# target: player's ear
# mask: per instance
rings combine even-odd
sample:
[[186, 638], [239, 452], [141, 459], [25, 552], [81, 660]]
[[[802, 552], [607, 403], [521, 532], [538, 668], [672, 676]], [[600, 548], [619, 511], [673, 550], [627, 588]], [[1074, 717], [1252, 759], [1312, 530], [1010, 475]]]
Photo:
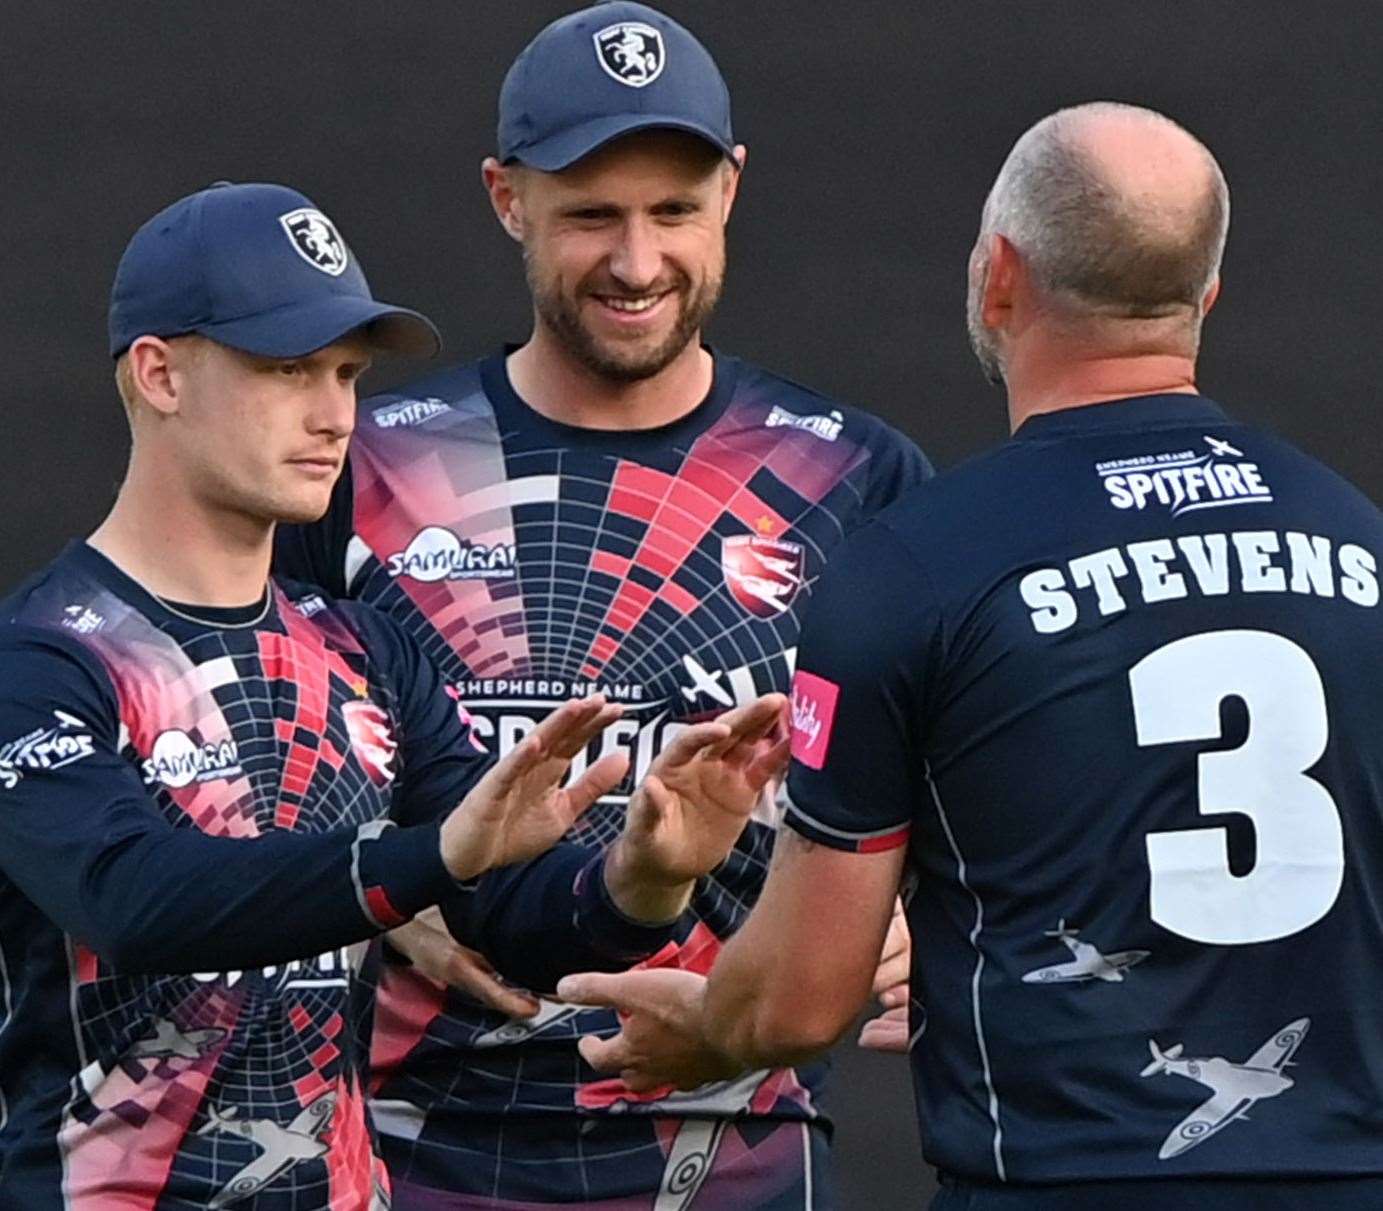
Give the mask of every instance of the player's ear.
[[1202, 299], [1201, 312], [1202, 317], [1208, 314], [1217, 301], [1220, 294], [1222, 282], [1218, 274]]
[[494, 157], [486, 157], [481, 166], [482, 179], [495, 213], [505, 231], [516, 241], [522, 242], [524, 236], [522, 194], [522, 167], [517, 165], [509, 166], [503, 165]]
[[1023, 272], [1020, 254], [1008, 239], [998, 234], [991, 234], [988, 238], [987, 260], [988, 268], [981, 304], [981, 316], [986, 326], [992, 329], [1002, 328], [1014, 306], [1015, 298]]
[[133, 342], [126, 354], [129, 380], [138, 399], [160, 415], [173, 415], [179, 411], [178, 387], [174, 365], [175, 355], [172, 346], [165, 340], [152, 336], [141, 336]]
[[729, 216], [738, 192], [740, 180], [747, 158], [747, 148], [741, 143], [733, 148], [733, 165], [722, 162], [723, 192], [723, 221], [728, 223]]

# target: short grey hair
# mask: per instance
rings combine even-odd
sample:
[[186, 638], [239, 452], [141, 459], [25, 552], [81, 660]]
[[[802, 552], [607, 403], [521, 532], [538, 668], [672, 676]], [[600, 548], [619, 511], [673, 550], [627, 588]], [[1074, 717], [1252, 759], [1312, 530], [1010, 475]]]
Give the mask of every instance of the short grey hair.
[[1219, 274], [1229, 222], [1229, 195], [1224, 176], [1210, 152], [1197, 141], [1207, 164], [1209, 186], [1191, 214], [1171, 224], [1144, 200], [1129, 196], [1105, 178], [1077, 135], [1085, 117], [1114, 113], [1183, 130], [1174, 121], [1152, 110], [1111, 102], [1096, 102], [1058, 111], [1041, 120], [1020, 138], [1001, 169], [982, 212], [981, 241], [1000, 233], [1019, 250], [1040, 289], [1080, 312], [1123, 318], [1158, 318], [1192, 310], [1197, 321], [1204, 298]]

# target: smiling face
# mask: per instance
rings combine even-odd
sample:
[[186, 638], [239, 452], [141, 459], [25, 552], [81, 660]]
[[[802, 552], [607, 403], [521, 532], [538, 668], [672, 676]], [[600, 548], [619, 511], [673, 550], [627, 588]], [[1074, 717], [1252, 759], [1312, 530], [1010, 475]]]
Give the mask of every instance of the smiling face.
[[631, 382], [653, 377], [678, 357], [697, 336], [719, 299], [725, 268], [725, 227], [738, 183], [738, 173], [713, 147], [696, 137], [666, 130], [629, 135], [559, 173], [546, 173], [521, 167], [486, 166], [492, 195], [505, 227], [523, 242], [528, 280], [537, 318], [568, 354], [593, 374], [612, 381]]
[[[156, 343], [166, 352], [143, 403], [135, 404], [137, 442], [157, 443], [157, 456], [170, 490], [176, 480], [186, 497], [209, 511], [236, 514], [262, 522], [309, 522], [325, 514], [354, 425], [357, 379], [371, 361], [366, 344], [349, 338], [293, 360], [266, 358], [238, 351], [197, 336]], [[132, 349], [134, 357], [146, 358], [151, 355]]]

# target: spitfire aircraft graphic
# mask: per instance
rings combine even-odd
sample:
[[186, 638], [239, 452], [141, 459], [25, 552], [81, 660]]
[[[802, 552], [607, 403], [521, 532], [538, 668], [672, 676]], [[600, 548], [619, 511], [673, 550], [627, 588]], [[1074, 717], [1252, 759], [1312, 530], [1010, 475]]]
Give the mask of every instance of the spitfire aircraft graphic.
[[561, 1026], [587, 1011], [587, 1007], [557, 1002], [539, 997], [540, 1010], [534, 1016], [524, 1018], [516, 1017], [477, 1037], [472, 1044], [476, 1049], [515, 1045], [536, 1035], [549, 1032], [555, 1027]]
[[1147, 958], [1150, 952], [1145, 950], [1130, 950], [1104, 955], [1092, 944], [1078, 940], [1079, 930], [1067, 928], [1063, 917], [1055, 930], [1044, 931], [1044, 936], [1059, 939], [1073, 955], [1072, 961], [1043, 967], [1025, 973], [1022, 977], [1023, 982], [1040, 984], [1094, 980], [1109, 982], [1123, 982], [1125, 969]]
[[1259, 1100], [1277, 1096], [1293, 1086], [1294, 1082], [1282, 1073], [1306, 1035], [1310, 1022], [1309, 1018], [1301, 1018], [1282, 1028], [1242, 1064], [1232, 1063], [1221, 1057], [1182, 1059], [1183, 1045], [1179, 1043], [1163, 1052], [1154, 1040], [1148, 1040], [1153, 1059], [1141, 1072], [1141, 1076], [1148, 1077], [1164, 1073], [1186, 1077], [1210, 1088], [1213, 1094], [1171, 1131], [1159, 1151], [1159, 1160], [1175, 1157], [1197, 1146], [1236, 1120], [1247, 1119], [1247, 1110]]
[[130, 1048], [128, 1057], [138, 1059], [162, 1059], [177, 1058], [195, 1060], [201, 1057], [210, 1047], [224, 1038], [227, 1032], [220, 1028], [199, 1029], [180, 1032], [174, 1023], [166, 1019], [156, 1019], [153, 1036], [137, 1040]]
[[336, 1102], [336, 1094], [327, 1091], [307, 1105], [286, 1127], [266, 1119], [239, 1119], [236, 1106], [223, 1112], [211, 1106], [209, 1121], [198, 1130], [199, 1135], [218, 1132], [239, 1136], [256, 1144], [262, 1149], [261, 1155], [243, 1167], [207, 1205], [213, 1211], [232, 1206], [256, 1194], [290, 1168], [302, 1161], [319, 1159], [328, 1152], [328, 1145], [319, 1139], [331, 1122]]
[[683, 667], [692, 679], [693, 684], [689, 687], [682, 687], [681, 691], [686, 700], [694, 702], [702, 693], [722, 706], [733, 707], [734, 699], [725, 687], [719, 683], [723, 670], [708, 671], [690, 654], [682, 656]]

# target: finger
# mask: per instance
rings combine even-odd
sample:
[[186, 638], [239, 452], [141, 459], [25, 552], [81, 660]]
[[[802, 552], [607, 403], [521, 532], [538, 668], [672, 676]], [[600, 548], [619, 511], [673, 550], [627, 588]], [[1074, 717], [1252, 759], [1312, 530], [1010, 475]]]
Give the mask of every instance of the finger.
[[730, 728], [719, 719], [692, 725], [677, 733], [671, 742], [662, 750], [652, 768], [656, 770], [667, 770], [688, 764], [701, 753], [724, 741], [730, 734]]
[[616, 1073], [621, 1071], [631, 1060], [622, 1031], [607, 1040], [594, 1035], [583, 1036], [578, 1041], [578, 1050], [585, 1061], [597, 1071]]
[[769, 781], [781, 778], [785, 772], [790, 754], [791, 741], [789, 736], [782, 736], [755, 755], [746, 772], [746, 776], [752, 786], [759, 787], [766, 785]]
[[597, 1007], [623, 1008], [627, 1004], [629, 973], [608, 973], [588, 972], [565, 976], [558, 983], [556, 990], [559, 999], [576, 1004]]
[[862, 1048], [889, 1053], [906, 1053], [909, 1049], [909, 1033], [906, 1009], [890, 1012], [866, 1022], [859, 1036], [858, 1043]]
[[608, 754], [597, 761], [566, 789], [570, 819], [574, 820], [606, 794], [612, 791], [623, 780], [629, 764], [628, 752], [621, 751]]
[[876, 970], [871, 989], [874, 995], [882, 997], [886, 991], [898, 987], [906, 989], [910, 974], [910, 953], [904, 952], [881, 962]]
[[489, 966], [467, 961], [463, 958], [454, 958], [452, 964], [454, 973], [449, 982], [486, 1006], [509, 1017], [527, 1018], [536, 1015], [541, 1007], [539, 1001], [530, 995], [505, 984]]
[[622, 714], [623, 708], [617, 704], [608, 704], [602, 695], [596, 694], [583, 699], [568, 701], [538, 724], [529, 735], [542, 745], [545, 755], [568, 759], [580, 752], [591, 739]]
[[786, 700], [784, 695], [775, 693], [764, 695], [743, 707], [722, 715], [717, 719], [732, 729], [733, 738], [736, 742], [753, 741], [769, 735], [778, 726]]

